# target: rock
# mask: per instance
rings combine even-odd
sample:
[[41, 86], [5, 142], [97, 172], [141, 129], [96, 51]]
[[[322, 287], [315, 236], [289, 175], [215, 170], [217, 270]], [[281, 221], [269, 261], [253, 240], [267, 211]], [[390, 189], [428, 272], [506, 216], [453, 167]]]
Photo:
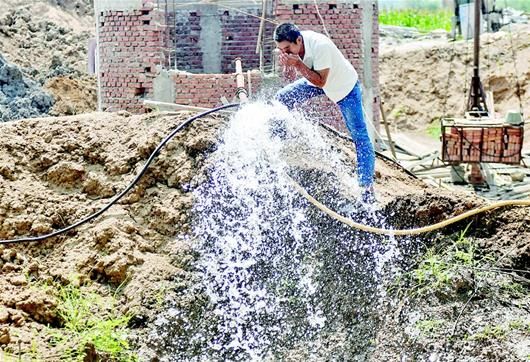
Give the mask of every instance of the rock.
[[18, 66], [8, 63], [0, 53], [0, 121], [5, 121], [42, 116], [46, 114], [53, 104], [53, 99], [48, 93], [44, 92], [36, 82], [25, 77]]
[[130, 117], [132, 114], [130, 112], [123, 110], [121, 110], [117, 112], [118, 115], [124, 117]]
[[15, 326], [20, 326], [24, 324], [25, 320], [25, 318], [22, 312], [20, 311], [15, 310], [15, 311], [11, 313], [11, 320]]
[[126, 255], [116, 253], [111, 255], [106, 256], [100, 259], [93, 271], [101, 275], [112, 283], [119, 284], [123, 282], [128, 276], [128, 270], [130, 266], [136, 265], [141, 263], [144, 261], [130, 254]]
[[69, 187], [75, 186], [81, 182], [84, 178], [85, 174], [85, 170], [83, 165], [71, 162], [60, 162], [60, 163], [50, 168], [50, 169], [47, 173], [47, 180], [52, 183], [58, 186]]
[[10, 315], [7, 309], [6, 309], [2, 307], [0, 310], [0, 323], [7, 323], [9, 320]]
[[524, 181], [526, 175], [523, 172], [519, 171], [515, 171], [510, 174], [512, 181], [516, 182], [520, 182]]
[[17, 308], [27, 313], [30, 317], [39, 322], [55, 324], [59, 321], [56, 313], [57, 301], [43, 293], [26, 291], [22, 297], [22, 300], [16, 303]]
[[9, 328], [7, 327], [3, 327], [1, 328], [0, 329], [0, 344], [6, 345], [10, 343], [11, 339], [10, 338]]
[[104, 197], [112, 197], [115, 193], [111, 185], [107, 182], [101, 176], [91, 173], [89, 173], [86, 179], [83, 184], [83, 192], [91, 196]]
[[24, 275], [18, 275], [9, 278], [9, 282], [14, 285], [18, 286], [22, 286], [27, 284], [27, 281]]
[[2, 271], [6, 273], [13, 271], [18, 271], [22, 269], [22, 267], [18, 265], [16, 265], [12, 263], [5, 263], [3, 267], [2, 266]]
[[9, 262], [13, 261], [16, 257], [17, 253], [15, 249], [9, 248], [11, 249], [7, 249], [3, 250], [2, 255], [2, 259], [7, 262]]

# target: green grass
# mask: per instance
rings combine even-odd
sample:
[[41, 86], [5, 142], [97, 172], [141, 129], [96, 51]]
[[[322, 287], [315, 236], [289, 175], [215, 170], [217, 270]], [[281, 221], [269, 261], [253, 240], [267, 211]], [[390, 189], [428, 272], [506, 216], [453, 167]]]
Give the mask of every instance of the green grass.
[[424, 336], [430, 336], [439, 331], [440, 331], [446, 322], [444, 320], [436, 319], [428, 320], [423, 320], [416, 322], [416, 326]]
[[432, 138], [437, 139], [435, 140], [440, 140], [441, 134], [441, 125], [439, 120], [434, 120], [434, 121], [430, 123], [426, 131], [428, 135]]
[[379, 14], [379, 24], [409, 27], [413, 27], [417, 29], [421, 32], [429, 32], [438, 29], [443, 29], [450, 32], [451, 26], [451, 18], [452, 14], [451, 10], [441, 9], [434, 10], [412, 9], [402, 9], [400, 10], [382, 10]]
[[63, 360], [68, 361], [84, 361], [86, 346], [92, 346], [95, 351], [106, 356], [105, 360], [116, 361], [137, 361], [136, 357], [131, 351], [127, 340], [126, 329], [130, 316], [118, 315], [115, 311], [116, 300], [112, 297], [104, 298], [94, 293], [85, 291], [71, 285], [60, 288], [58, 295], [58, 313], [63, 321], [64, 327], [63, 331], [51, 331], [54, 344], [59, 345], [66, 344], [70, 347], [65, 350]]
[[487, 325], [479, 332], [472, 335], [468, 337], [468, 339], [481, 341], [485, 341], [493, 339], [502, 340], [506, 338], [507, 331], [504, 327], [496, 325], [496, 326]]
[[420, 0], [422, 1], [414, 0], [379, 0], [378, 3], [380, 9], [382, 10], [399, 8], [400, 9], [406, 8], [409, 9], [426, 9], [433, 10], [441, 8], [441, 0]]
[[497, 7], [501, 7], [503, 8], [507, 6], [513, 8], [517, 10], [521, 10], [526, 12], [530, 12], [530, 1], [526, 0], [499, 0], [501, 1], [497, 1]]
[[[438, 10], [442, 8], [442, 4], [440, 0], [424, 0], [420, 1], [416, 0], [379, 0], [378, 3], [380, 11], [383, 11], [391, 9], [413, 9], [434, 10]], [[530, 12], [530, 1], [526, 0], [498, 0], [495, 7], [500, 8], [510, 7], [519, 10]]]

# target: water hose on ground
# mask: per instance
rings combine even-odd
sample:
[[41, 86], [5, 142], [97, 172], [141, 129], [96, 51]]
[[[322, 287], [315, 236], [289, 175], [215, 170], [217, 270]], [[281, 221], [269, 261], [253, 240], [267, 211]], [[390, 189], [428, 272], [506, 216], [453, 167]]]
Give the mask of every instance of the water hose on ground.
[[470, 210], [461, 214], [431, 225], [419, 228], [396, 230], [378, 228], [358, 223], [335, 212], [317, 200], [313, 197], [295, 181], [291, 179], [293, 187], [297, 190], [297, 192], [305, 198], [312, 204], [331, 217], [349, 226], [366, 232], [383, 235], [405, 236], [410, 235], [415, 235], [434, 231], [470, 217], [487, 211], [506, 206], [530, 206], [530, 200], [509, 200], [501, 201]]
[[[367, 232], [378, 234], [402, 236], [407, 235], [415, 235], [436, 230], [483, 212], [497, 208], [507, 206], [530, 206], [530, 200], [516, 200], [502, 201], [471, 210], [446, 220], [429, 226], [418, 228], [401, 230], [383, 229], [361, 224], [343, 216], [330, 209], [315, 199], [304, 189], [297, 183], [291, 179], [293, 186], [297, 192], [320, 210], [337, 220], [351, 227]], [[123, 191], [116, 195], [101, 209], [71, 225], [59, 230], [44, 235], [32, 237], [25, 237], [9, 240], [0, 240], [0, 244], [6, 244], [41, 241], [65, 233], [78, 227], [96, 218], [105, 212], [135, 186], [135, 185], [145, 173], [151, 163], [158, 154], [164, 145], [178, 133], [192, 122], [205, 116], [219, 111], [225, 109], [239, 106], [239, 103], [232, 103], [205, 111], [190, 118], [177, 127], [162, 140], [151, 154], [146, 162], [138, 174]]]

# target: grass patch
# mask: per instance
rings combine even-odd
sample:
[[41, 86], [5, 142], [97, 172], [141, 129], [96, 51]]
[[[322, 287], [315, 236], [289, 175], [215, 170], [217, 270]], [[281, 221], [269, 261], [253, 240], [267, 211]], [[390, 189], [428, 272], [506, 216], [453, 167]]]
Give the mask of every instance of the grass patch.
[[507, 330], [501, 326], [491, 326], [487, 325], [489, 326], [484, 327], [481, 331], [472, 335], [467, 338], [471, 340], [484, 341], [493, 339], [502, 340], [506, 338]]
[[497, 7], [509, 7], [513, 8], [517, 10], [521, 10], [526, 12], [530, 12], [530, 2], [527, 0], [502, 0], [497, 2]]
[[518, 330], [526, 334], [530, 335], [530, 322], [517, 319], [519, 320], [513, 320], [509, 322], [509, 328], [512, 330]]
[[416, 28], [418, 31], [426, 33], [438, 29], [443, 29], [447, 31], [451, 31], [451, 22], [452, 12], [448, 9], [427, 10], [421, 9], [402, 9], [398, 10], [384, 10], [379, 13], [379, 24]]
[[467, 228], [458, 234], [455, 240], [451, 240], [451, 245], [445, 245], [441, 251], [434, 248], [429, 248], [416, 268], [411, 274], [413, 280], [416, 284], [414, 288], [419, 295], [426, 295], [432, 293], [444, 295], [451, 293], [460, 288], [465, 290], [465, 284], [471, 285], [472, 281], [466, 282], [462, 274], [462, 270], [473, 268], [476, 264], [476, 248], [473, 242], [465, 236]]
[[441, 134], [441, 125], [439, 120], [435, 120], [429, 124], [427, 129], [426, 131], [428, 135], [429, 136], [437, 140], [440, 140]]
[[127, 315], [123, 316], [115, 312], [116, 300], [113, 296], [104, 298], [95, 293], [86, 291], [72, 285], [60, 288], [57, 296], [58, 300], [58, 313], [64, 324], [64, 331], [51, 330], [52, 344], [59, 345], [67, 345], [61, 360], [70, 361], [81, 361], [85, 358], [87, 347], [104, 356], [107, 361], [137, 361], [137, 357], [132, 352], [128, 343], [126, 331], [127, 324], [131, 316]]
[[423, 320], [416, 322], [416, 326], [420, 331], [423, 335], [428, 336], [440, 330], [444, 326], [445, 322], [444, 320], [434, 319], [432, 319], [427, 320]]

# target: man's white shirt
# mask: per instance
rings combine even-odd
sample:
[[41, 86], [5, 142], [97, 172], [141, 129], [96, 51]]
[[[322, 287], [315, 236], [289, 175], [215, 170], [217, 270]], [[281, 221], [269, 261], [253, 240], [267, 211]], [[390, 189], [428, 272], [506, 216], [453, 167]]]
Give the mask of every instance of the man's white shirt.
[[352, 64], [348, 61], [334, 43], [329, 38], [322, 34], [311, 31], [301, 31], [305, 52], [303, 60], [302, 58], [303, 63], [313, 70], [318, 71], [329, 68], [329, 72], [326, 83], [323, 88], [326, 95], [336, 103], [348, 95], [354, 87], [358, 79], [358, 75]]

